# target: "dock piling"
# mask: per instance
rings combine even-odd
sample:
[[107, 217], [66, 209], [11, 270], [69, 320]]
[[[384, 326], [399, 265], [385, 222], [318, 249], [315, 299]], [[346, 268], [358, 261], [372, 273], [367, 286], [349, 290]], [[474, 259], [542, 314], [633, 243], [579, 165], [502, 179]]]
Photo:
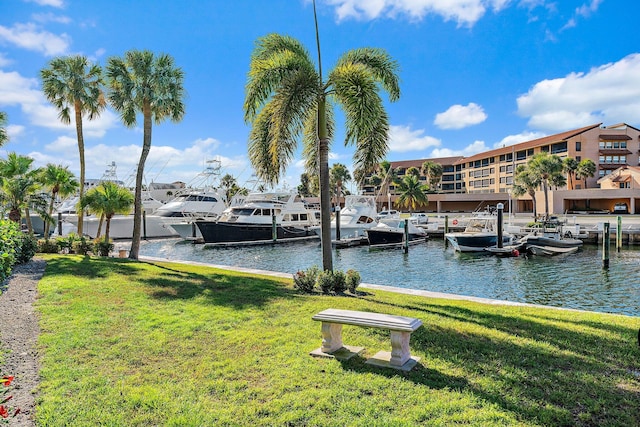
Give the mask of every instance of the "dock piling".
[[610, 247], [610, 234], [609, 236], [610, 229], [610, 225], [608, 221], [603, 224], [603, 269], [609, 269]]

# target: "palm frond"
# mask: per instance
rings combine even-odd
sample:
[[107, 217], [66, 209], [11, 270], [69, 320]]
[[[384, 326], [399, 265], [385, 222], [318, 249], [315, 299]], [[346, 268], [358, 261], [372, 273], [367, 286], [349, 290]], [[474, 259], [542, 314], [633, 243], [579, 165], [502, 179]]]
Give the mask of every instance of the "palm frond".
[[340, 58], [336, 67], [337, 68], [345, 64], [361, 64], [365, 66], [376, 81], [380, 83], [383, 89], [389, 94], [389, 98], [392, 102], [398, 100], [400, 96], [399, 77], [398, 78], [399, 66], [398, 62], [393, 60], [385, 50], [377, 48], [361, 48], [348, 51]]

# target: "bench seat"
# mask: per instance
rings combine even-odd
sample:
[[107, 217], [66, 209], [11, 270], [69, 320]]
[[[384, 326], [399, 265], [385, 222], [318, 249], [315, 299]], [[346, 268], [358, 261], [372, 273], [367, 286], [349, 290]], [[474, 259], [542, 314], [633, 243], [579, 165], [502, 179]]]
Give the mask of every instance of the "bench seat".
[[313, 351], [311, 355], [337, 357], [347, 354], [344, 358], [348, 358], [363, 351], [363, 348], [344, 346], [342, 342], [342, 325], [348, 325], [377, 328], [390, 330], [392, 349], [391, 353], [383, 351], [379, 352], [365, 363], [405, 370], [410, 370], [420, 359], [410, 355], [409, 342], [411, 333], [422, 325], [422, 320], [406, 317], [379, 313], [334, 309], [327, 309], [313, 316], [313, 320], [322, 322], [321, 330], [323, 339], [321, 348]]

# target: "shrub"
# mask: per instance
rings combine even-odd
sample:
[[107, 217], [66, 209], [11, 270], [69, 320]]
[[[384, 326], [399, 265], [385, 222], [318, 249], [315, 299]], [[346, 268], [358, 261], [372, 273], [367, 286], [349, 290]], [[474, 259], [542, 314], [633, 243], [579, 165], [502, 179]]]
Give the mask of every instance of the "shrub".
[[37, 252], [42, 253], [58, 253], [59, 251], [59, 247], [56, 241], [55, 240], [47, 239], [41, 239], [37, 241]]
[[94, 246], [92, 242], [88, 240], [85, 236], [81, 236], [81, 237], [73, 242], [71, 248], [73, 253], [81, 255], [87, 255], [87, 253], [94, 250]]
[[361, 282], [361, 277], [358, 271], [352, 269], [348, 269], [346, 273], [346, 285], [349, 292], [355, 294], [357, 288]]
[[293, 275], [294, 283], [294, 287], [304, 292], [311, 293], [314, 289], [318, 278], [319, 270], [318, 266], [313, 266], [305, 271], [299, 271]]
[[16, 264], [23, 264], [29, 262], [33, 257], [37, 251], [37, 241], [33, 235], [24, 233], [20, 233], [17, 240], [18, 244], [18, 248], [16, 258]]
[[343, 292], [347, 289], [346, 282], [346, 277], [344, 272], [340, 270], [334, 270], [333, 275], [333, 283], [332, 290], [336, 293], [345, 293]]
[[321, 290], [325, 295], [331, 292], [333, 288], [333, 273], [327, 270], [325, 271], [321, 271], [318, 275], [317, 282]]
[[67, 253], [71, 252], [73, 244], [73, 243], [77, 238], [78, 237], [75, 233], [71, 233], [65, 237], [60, 237], [56, 238], [56, 244], [58, 245], [59, 251], [63, 253]]
[[102, 256], [108, 256], [110, 252], [114, 249], [114, 244], [110, 240], [108, 241], [103, 238], [99, 238], [94, 240], [93, 247], [96, 254]]

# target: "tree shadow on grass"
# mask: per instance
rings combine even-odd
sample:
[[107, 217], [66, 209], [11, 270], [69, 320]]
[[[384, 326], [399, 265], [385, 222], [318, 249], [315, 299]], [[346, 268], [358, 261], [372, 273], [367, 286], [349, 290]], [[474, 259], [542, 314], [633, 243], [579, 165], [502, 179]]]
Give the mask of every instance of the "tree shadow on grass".
[[106, 277], [111, 274], [136, 275], [138, 271], [129, 259], [124, 259], [101, 257], [94, 257], [78, 255], [68, 255], [64, 256], [59, 256], [48, 259], [45, 271], [45, 276], [53, 276], [61, 274], [69, 275], [69, 274], [80, 277], [97, 278]]
[[177, 299], [191, 299], [203, 297], [207, 303], [214, 305], [222, 305], [241, 309], [248, 306], [262, 306], [275, 299], [302, 297], [300, 293], [288, 287], [281, 280], [258, 277], [250, 275], [219, 273], [214, 270], [203, 267], [203, 273], [198, 273], [180, 270], [156, 263], [148, 262], [148, 264], [162, 271], [158, 276], [150, 279], [142, 279], [143, 282], [155, 288], [151, 295], [155, 298], [168, 300]]
[[[411, 335], [411, 352], [428, 355], [419, 363], [423, 367], [405, 374], [391, 373], [380, 370], [380, 375], [404, 375], [407, 380], [429, 387], [450, 381], [450, 386], [470, 391], [484, 400], [515, 414], [520, 420], [545, 425], [640, 425], [640, 379], [632, 373], [637, 372], [640, 359], [635, 341], [637, 330], [630, 328], [590, 321], [583, 325], [578, 315], [574, 321], [568, 315], [559, 316], [559, 322], [549, 323], [557, 318], [546, 319], [519, 313], [511, 315], [512, 306], [499, 311], [494, 307], [475, 310], [449, 305], [422, 304], [403, 306], [401, 314], [421, 318], [425, 324]], [[344, 365], [348, 369], [364, 372], [379, 372], [357, 362]], [[466, 372], [467, 376], [461, 379], [446, 372], [446, 366], [453, 366]], [[366, 330], [372, 334], [380, 334], [381, 342], [388, 338], [388, 331]], [[438, 372], [427, 365], [429, 359], [435, 360], [443, 371]], [[586, 326], [596, 331], [575, 330], [576, 326]]]

